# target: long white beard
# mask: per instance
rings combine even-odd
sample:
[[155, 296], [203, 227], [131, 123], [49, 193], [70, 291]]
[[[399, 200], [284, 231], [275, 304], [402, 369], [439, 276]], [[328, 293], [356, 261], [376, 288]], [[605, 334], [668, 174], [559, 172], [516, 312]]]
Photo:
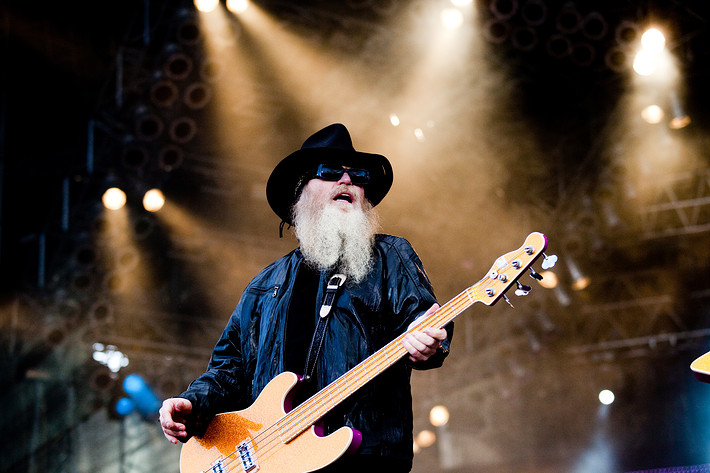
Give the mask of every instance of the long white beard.
[[345, 274], [351, 282], [361, 282], [372, 268], [374, 236], [379, 226], [379, 218], [369, 202], [365, 201], [362, 206], [356, 206], [349, 211], [344, 211], [326, 202], [318, 202], [305, 188], [293, 210], [293, 219], [296, 235], [306, 262], [317, 270], [325, 270], [332, 269]]

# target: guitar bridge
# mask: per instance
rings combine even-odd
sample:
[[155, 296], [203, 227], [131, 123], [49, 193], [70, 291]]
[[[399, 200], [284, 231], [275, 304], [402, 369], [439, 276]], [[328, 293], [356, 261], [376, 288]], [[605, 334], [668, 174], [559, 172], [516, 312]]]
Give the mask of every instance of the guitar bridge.
[[237, 446], [237, 453], [241, 462], [244, 472], [254, 471], [258, 470], [258, 465], [256, 461], [256, 456], [254, 452], [252, 443], [251, 438], [247, 438], [239, 444]]
[[225, 472], [223, 463], [224, 459], [224, 457], [222, 457], [210, 465], [209, 469], [207, 471], [211, 473], [223, 473]]

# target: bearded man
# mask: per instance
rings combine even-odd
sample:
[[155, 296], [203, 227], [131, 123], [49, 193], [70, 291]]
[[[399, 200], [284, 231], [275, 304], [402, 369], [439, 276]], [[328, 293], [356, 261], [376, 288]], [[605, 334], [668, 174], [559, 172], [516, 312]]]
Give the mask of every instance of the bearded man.
[[[385, 156], [355, 151], [347, 127], [335, 123], [315, 133], [276, 166], [266, 185], [267, 200], [276, 214], [293, 229], [300, 246], [264, 269], [249, 283], [213, 351], [207, 370], [177, 397], [165, 400], [159, 413], [165, 437], [173, 443], [203, 434], [216, 413], [247, 409], [273, 378], [286, 370], [303, 376], [294, 405], [305, 401], [413, 326], [416, 318], [430, 314], [438, 308], [432, 287], [416, 252], [404, 238], [377, 233], [380, 224], [374, 208], [387, 195], [392, 183], [392, 167]], [[354, 455], [344, 456], [318, 471], [325, 472], [410, 472], [413, 458], [413, 425], [410, 370], [440, 367], [447, 355], [454, 326], [410, 332], [401, 341], [408, 354], [331, 409], [319, 420], [325, 436], [346, 425], [361, 433], [359, 448]]]

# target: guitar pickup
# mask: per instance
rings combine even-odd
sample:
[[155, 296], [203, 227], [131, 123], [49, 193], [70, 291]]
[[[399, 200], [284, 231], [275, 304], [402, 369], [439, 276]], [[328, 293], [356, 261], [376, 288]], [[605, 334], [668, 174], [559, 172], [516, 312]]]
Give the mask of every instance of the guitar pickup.
[[225, 472], [224, 465], [224, 457], [222, 457], [210, 465], [208, 472], [215, 473], [223, 473]]
[[256, 456], [254, 452], [252, 443], [251, 438], [248, 438], [243, 441], [237, 446], [237, 453], [241, 462], [244, 472], [249, 472], [258, 469], [258, 465], [256, 461]]

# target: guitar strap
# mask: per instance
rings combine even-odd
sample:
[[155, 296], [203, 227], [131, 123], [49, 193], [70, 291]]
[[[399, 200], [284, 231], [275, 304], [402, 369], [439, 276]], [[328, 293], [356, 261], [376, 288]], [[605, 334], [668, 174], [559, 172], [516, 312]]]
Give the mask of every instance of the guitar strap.
[[335, 298], [339, 289], [345, 282], [347, 276], [340, 274], [335, 274], [330, 279], [327, 285], [322, 305], [319, 312], [319, 316], [317, 324], [311, 343], [304, 371], [303, 381], [309, 381], [312, 377], [320, 350], [322, 346], [325, 330]]

